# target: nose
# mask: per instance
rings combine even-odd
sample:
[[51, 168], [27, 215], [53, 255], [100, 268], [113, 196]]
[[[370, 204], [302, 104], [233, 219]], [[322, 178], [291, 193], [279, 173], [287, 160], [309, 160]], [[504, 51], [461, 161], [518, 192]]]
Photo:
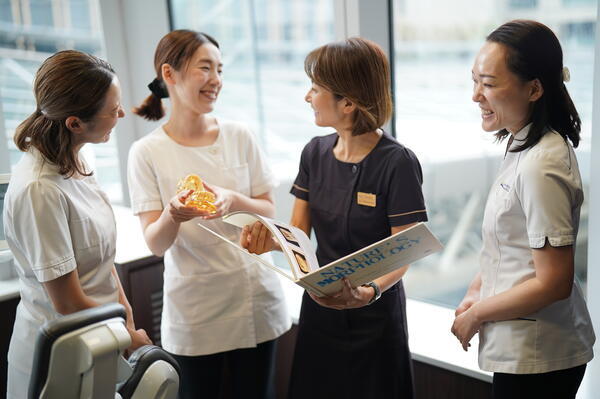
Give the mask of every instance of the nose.
[[122, 106], [119, 106], [118, 115], [119, 118], [123, 118], [125, 115], [125, 114], [124, 110]]
[[305, 101], [309, 103], [311, 102], [311, 91], [309, 90], [306, 94], [304, 98]]
[[481, 92], [481, 85], [475, 82], [473, 88], [472, 101], [476, 102], [480, 102], [483, 96]]
[[210, 74], [211, 83], [212, 83], [219, 86], [222, 84], [222, 77], [216, 69], [213, 69], [211, 75]]

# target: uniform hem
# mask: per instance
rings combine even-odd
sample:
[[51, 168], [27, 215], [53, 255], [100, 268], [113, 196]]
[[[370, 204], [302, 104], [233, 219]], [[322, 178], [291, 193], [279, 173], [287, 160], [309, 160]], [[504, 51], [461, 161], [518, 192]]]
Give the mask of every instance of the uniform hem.
[[39, 282], [43, 283], [44, 282], [50, 281], [65, 275], [71, 272], [77, 268], [76, 259], [72, 256], [70, 256], [53, 265], [48, 266], [43, 268], [32, 268], [32, 270]]
[[552, 236], [546, 235], [534, 237], [529, 236], [529, 244], [531, 248], [538, 249], [544, 247], [547, 239], [552, 247], [557, 247], [571, 245], [575, 243], [575, 235], [571, 234], [566, 234], [564, 235], [556, 235]]
[[505, 362], [481, 361], [479, 363], [480, 368], [485, 371], [515, 374], [535, 374], [567, 369], [579, 366], [587, 363], [593, 359], [593, 350], [591, 349], [582, 354], [574, 357], [544, 362], [526, 362], [517, 364]]
[[151, 201], [148, 201], [137, 204], [133, 204], [133, 201], [132, 204], [132, 210], [134, 215], [136, 216], [143, 212], [156, 211], [160, 211], [163, 209], [163, 205], [161, 201], [159, 200], [155, 200]]

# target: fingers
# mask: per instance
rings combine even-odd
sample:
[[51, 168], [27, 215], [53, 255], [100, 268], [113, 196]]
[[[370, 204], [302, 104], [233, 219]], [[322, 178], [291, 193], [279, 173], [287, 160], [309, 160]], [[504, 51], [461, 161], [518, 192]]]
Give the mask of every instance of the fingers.
[[269, 250], [270, 250], [269, 242], [271, 237], [270, 233], [266, 227], [261, 223], [257, 221], [249, 228], [248, 239], [248, 243], [247, 250], [252, 253], [261, 254]]
[[248, 226], [244, 226], [242, 229], [239, 242], [242, 247], [246, 249], [248, 249], [249, 243], [249, 236], [250, 232]]

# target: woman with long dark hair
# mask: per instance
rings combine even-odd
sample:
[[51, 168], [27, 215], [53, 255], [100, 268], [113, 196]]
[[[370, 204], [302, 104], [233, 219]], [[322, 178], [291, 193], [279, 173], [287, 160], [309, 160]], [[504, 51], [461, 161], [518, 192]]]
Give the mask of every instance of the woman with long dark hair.
[[476, 58], [472, 72], [474, 84], [473, 99], [481, 108], [482, 126], [485, 131], [496, 131], [496, 137], [501, 141], [508, 138], [505, 157], [486, 204], [483, 223], [483, 247], [480, 260], [481, 270], [471, 284], [465, 297], [457, 309], [452, 330], [466, 351], [473, 335], [479, 332], [479, 362], [482, 369], [494, 372], [493, 389], [495, 398], [524, 398], [541, 397], [574, 398], [584, 374], [586, 365], [593, 357], [594, 332], [582, 293], [574, 276], [574, 253], [583, 196], [582, 184], [574, 149], [580, 142], [580, 119], [564, 83], [568, 78], [568, 71], [563, 65], [562, 49], [554, 33], [543, 24], [533, 21], [518, 20], [506, 23], [491, 33]]

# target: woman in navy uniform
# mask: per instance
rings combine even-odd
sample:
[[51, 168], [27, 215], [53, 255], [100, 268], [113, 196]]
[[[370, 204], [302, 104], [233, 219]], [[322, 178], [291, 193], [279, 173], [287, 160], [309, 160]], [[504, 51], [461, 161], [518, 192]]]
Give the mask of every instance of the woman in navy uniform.
[[[315, 111], [315, 124], [334, 128], [337, 132], [312, 139], [303, 150], [298, 174], [291, 190], [295, 198], [291, 224], [308, 233], [314, 228], [318, 243], [317, 256], [320, 264], [324, 265], [419, 222], [427, 220], [422, 191], [422, 171], [415, 154], [381, 129], [392, 113], [389, 65], [383, 50], [373, 42], [358, 37], [316, 48], [305, 59], [305, 69], [313, 84], [305, 99]], [[353, 287], [346, 280], [343, 290], [331, 297], [320, 298], [304, 292], [289, 392], [289, 398], [327, 398], [336, 397], [357, 398], [394, 397], [413, 398], [413, 382], [406, 324], [405, 295], [401, 279], [409, 266], [406, 265], [363, 286]], [[259, 253], [276, 249], [277, 245], [262, 224], [256, 223], [243, 229], [241, 242], [250, 252]]]

